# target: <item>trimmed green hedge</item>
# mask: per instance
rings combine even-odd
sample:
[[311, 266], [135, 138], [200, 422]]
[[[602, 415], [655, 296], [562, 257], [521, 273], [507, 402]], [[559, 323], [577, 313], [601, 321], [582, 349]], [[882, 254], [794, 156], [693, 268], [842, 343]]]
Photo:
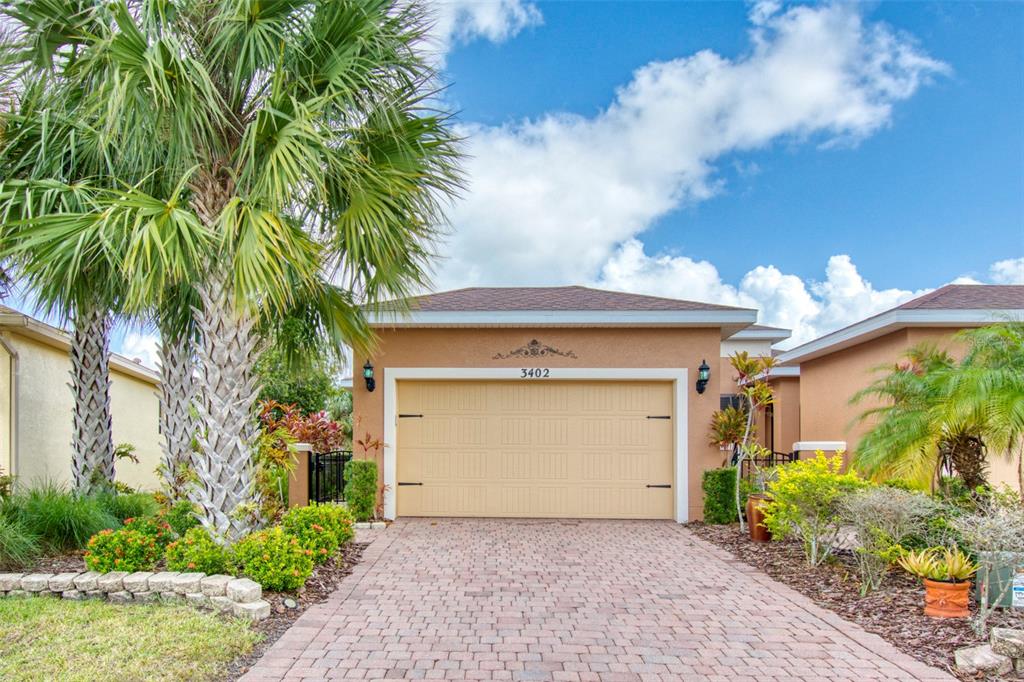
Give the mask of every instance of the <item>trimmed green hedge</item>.
[[345, 501], [355, 520], [360, 522], [371, 520], [374, 516], [376, 506], [377, 486], [377, 466], [374, 460], [360, 460], [352, 459], [345, 466], [345, 474], [346, 482], [344, 491]]
[[703, 511], [705, 524], [725, 524], [732, 523], [737, 521], [735, 494], [735, 481], [736, 471], [735, 467], [724, 467], [704, 471], [702, 477], [702, 487], [704, 494], [704, 504]]

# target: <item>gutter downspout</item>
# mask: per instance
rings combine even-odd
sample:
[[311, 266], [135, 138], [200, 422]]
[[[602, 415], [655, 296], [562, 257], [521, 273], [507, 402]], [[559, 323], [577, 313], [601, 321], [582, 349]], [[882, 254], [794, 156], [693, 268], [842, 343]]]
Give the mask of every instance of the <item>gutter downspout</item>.
[[10, 401], [11, 407], [10, 414], [11, 432], [10, 437], [11, 469], [8, 473], [12, 476], [17, 476], [20, 469], [19, 444], [18, 432], [19, 428], [19, 411], [20, 405], [18, 388], [19, 384], [20, 366], [18, 352], [9, 344], [6, 334], [0, 333], [0, 344], [9, 355], [11, 359], [10, 374]]

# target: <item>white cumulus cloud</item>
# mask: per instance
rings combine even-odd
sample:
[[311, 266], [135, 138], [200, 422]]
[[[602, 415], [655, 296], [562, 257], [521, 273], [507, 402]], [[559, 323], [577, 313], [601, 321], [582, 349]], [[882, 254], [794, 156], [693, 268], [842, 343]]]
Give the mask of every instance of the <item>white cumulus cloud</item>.
[[1001, 260], [992, 264], [989, 271], [991, 280], [995, 283], [1000, 284], [1024, 284], [1024, 257]]
[[480, 38], [496, 43], [504, 42], [526, 28], [543, 23], [541, 11], [531, 2], [520, 0], [440, 0], [433, 3], [433, 24], [430, 32], [431, 48], [435, 51], [438, 60], [443, 63], [448, 52], [457, 44], [464, 44]]
[[466, 123], [460, 131], [468, 136], [467, 192], [451, 211], [452, 235], [440, 252], [446, 256], [434, 279], [440, 288], [477, 284], [566, 283], [592, 279], [621, 245], [643, 233], [655, 220], [680, 206], [706, 199], [722, 189], [715, 165], [725, 155], [762, 148], [780, 140], [809, 141], [820, 145], [853, 144], [890, 123], [893, 105], [912, 96], [929, 77], [950, 71], [946, 65], [927, 56], [911, 38], [880, 23], [867, 22], [854, 4], [781, 8], [768, 2], [752, 8], [749, 51], [732, 59], [707, 50], [669, 61], [652, 62], [637, 69], [606, 109], [594, 116], [554, 113], [497, 127]]
[[785, 345], [793, 346], [895, 306], [927, 290], [877, 289], [861, 275], [848, 255], [833, 255], [826, 264], [823, 281], [806, 282], [796, 275], [784, 273], [773, 265], [759, 265], [745, 274], [737, 286], [723, 281], [716, 267], [708, 261], [698, 261], [682, 255], [662, 254], [650, 256], [645, 253], [641, 242], [634, 239], [624, 243], [604, 265], [594, 286], [699, 301], [754, 308], [759, 310], [759, 323], [791, 329], [794, 335]]

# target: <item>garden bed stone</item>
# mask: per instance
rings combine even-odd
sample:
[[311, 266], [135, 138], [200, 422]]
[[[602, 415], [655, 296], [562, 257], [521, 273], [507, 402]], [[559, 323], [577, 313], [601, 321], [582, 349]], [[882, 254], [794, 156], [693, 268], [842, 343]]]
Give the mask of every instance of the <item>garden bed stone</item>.
[[160, 599], [179, 602], [183, 601], [198, 607], [210, 608], [254, 621], [265, 619], [270, 615], [270, 604], [263, 600], [260, 585], [249, 579], [223, 575], [207, 575], [203, 573], [149, 572], [118, 572], [100, 573], [89, 571], [85, 572], [37, 573], [0, 573], [0, 597], [47, 596], [53, 595], [72, 600], [88, 598], [104, 598], [114, 603], [150, 602]]

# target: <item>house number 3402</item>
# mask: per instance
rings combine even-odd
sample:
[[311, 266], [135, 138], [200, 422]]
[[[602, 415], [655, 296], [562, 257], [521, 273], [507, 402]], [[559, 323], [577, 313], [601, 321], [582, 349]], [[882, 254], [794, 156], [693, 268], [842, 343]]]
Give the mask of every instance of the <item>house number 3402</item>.
[[521, 368], [521, 378], [531, 378], [535, 379], [540, 378], [549, 378], [550, 374], [550, 370], [547, 368]]

